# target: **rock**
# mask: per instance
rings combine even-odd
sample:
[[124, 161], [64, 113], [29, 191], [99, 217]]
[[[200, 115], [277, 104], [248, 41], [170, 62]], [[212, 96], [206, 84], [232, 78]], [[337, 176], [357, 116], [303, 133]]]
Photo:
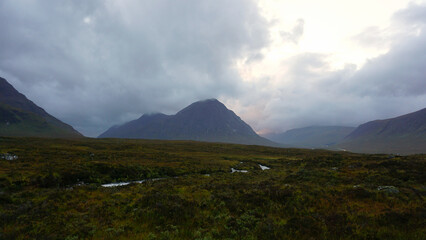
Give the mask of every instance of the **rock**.
[[399, 192], [398, 188], [397, 188], [393, 186], [380, 186], [376, 189], [379, 191], [383, 191], [388, 193], [395, 194], [399, 193]]
[[19, 157], [13, 154], [5, 153], [7, 154], [0, 154], [0, 159], [4, 159], [10, 161], [15, 160], [19, 159], [17, 158]]

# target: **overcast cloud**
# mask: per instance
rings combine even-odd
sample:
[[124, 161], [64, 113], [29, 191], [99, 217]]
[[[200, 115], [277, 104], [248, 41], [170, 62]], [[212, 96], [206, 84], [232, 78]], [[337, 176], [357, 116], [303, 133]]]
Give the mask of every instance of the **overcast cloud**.
[[[331, 66], [328, 60], [331, 55], [322, 53], [306, 52], [289, 57], [281, 62], [282, 70], [273, 73], [265, 72], [257, 81], [244, 81], [234, 62], [244, 60], [248, 64], [256, 64], [262, 61], [263, 52], [271, 46], [270, 31], [272, 24], [263, 17], [256, 1], [241, 0], [183, 1], [162, 0], [154, 1], [99, 1], [26, 1], [4, 0], [0, 3], [0, 76], [4, 77], [29, 98], [53, 115], [70, 124], [87, 136], [97, 136], [111, 126], [134, 119], [147, 112], [174, 113], [192, 102], [207, 98], [218, 98], [224, 102], [258, 131], [283, 131], [291, 128], [312, 125], [356, 125], [378, 118], [391, 117], [426, 107], [426, 4], [412, 4], [394, 14], [391, 28], [385, 29], [373, 26], [358, 34], [353, 41], [372, 47], [386, 43], [390, 50], [385, 54], [372, 59], [360, 68], [350, 63], [337, 70]], [[310, 25], [300, 17], [293, 29], [281, 31], [282, 40], [295, 45], [303, 36], [305, 26]]]
[[46, 110], [89, 136], [96, 136], [112, 125], [134, 118], [145, 112], [160, 111], [172, 113], [190, 103], [199, 99], [215, 97], [237, 97], [239, 93], [240, 78], [233, 66], [235, 59], [257, 55], [260, 49], [268, 43], [268, 24], [260, 15], [256, 4], [247, 0], [233, 1], [222, 0], [202, 1], [103, 1], [10, 1], [0, 1], [0, 27], [2, 35], [0, 39], [0, 71], [13, 85]]
[[292, 30], [293, 31], [288, 32], [284, 31], [281, 32], [281, 35], [284, 41], [290, 41], [294, 43], [295, 44], [297, 44], [302, 36], [303, 36], [304, 28], [304, 20], [302, 19], [298, 19], [295, 25]]

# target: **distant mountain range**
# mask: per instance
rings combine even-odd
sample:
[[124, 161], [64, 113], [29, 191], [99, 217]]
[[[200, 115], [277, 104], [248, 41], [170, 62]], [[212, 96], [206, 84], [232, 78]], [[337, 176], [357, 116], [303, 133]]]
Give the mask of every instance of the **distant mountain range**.
[[394, 118], [382, 120], [377, 120], [365, 123], [356, 128], [337, 126], [316, 126], [289, 130], [283, 133], [262, 135], [273, 141], [293, 147], [306, 148], [318, 148], [338, 150], [344, 150], [362, 153], [380, 153], [407, 154], [426, 153], [426, 108], [419, 111]]
[[138, 119], [131, 121], [119, 126], [113, 126], [98, 137], [101, 138], [129, 138], [152, 139], [175, 140], [188, 140], [231, 143], [260, 145], [275, 146], [279, 145], [256, 134], [251, 127], [247, 124], [231, 110], [227, 109], [225, 105], [215, 99], [202, 100], [191, 104], [174, 115], [166, 115], [161, 113], [151, 114], [144, 114]]
[[340, 143], [337, 146], [346, 150], [355, 152], [372, 153], [390, 153], [405, 154], [426, 153], [426, 108], [416, 112], [389, 119], [372, 121], [361, 125], [351, 133]]
[[355, 127], [333, 126], [312, 126], [302, 128], [292, 129], [282, 133], [274, 133], [263, 135], [264, 137], [273, 141], [295, 147], [304, 148], [329, 148], [340, 142], [350, 133], [355, 130]]
[[[187, 140], [230, 143], [284, 147], [316, 148], [337, 149], [365, 153], [384, 153], [405, 154], [426, 153], [426, 108], [415, 112], [394, 118], [382, 120], [377, 120], [365, 123], [356, 128], [340, 126], [316, 126], [294, 129], [282, 133], [265, 135], [262, 137], [256, 134], [253, 129], [232, 111], [216, 99], [209, 99], [191, 104], [174, 115], [167, 115], [160, 113], [142, 115], [140, 118], [121, 125], [112, 127], [98, 137], [101, 138], [122, 138], [176, 140]], [[3, 78], [0, 77], [0, 136], [78, 138], [83, 136], [69, 125], [55, 118], [21, 94]]]
[[70, 125], [66, 124], [47, 113], [45, 110], [35, 104], [20, 93], [10, 84], [5, 79], [0, 77], [0, 136], [43, 137], [74, 138], [83, 137], [80, 133], [73, 129]]

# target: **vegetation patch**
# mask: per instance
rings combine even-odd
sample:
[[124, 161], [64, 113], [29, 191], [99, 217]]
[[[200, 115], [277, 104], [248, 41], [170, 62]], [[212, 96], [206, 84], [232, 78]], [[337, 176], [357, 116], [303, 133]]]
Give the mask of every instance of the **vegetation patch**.
[[[286, 149], [252, 146], [182, 141], [161, 141], [110, 139], [78, 139], [74, 140], [21, 138], [0, 138], [0, 153], [19, 156], [12, 161], [0, 158], [0, 239], [425, 239], [426, 195], [426, 155], [395, 156], [359, 154], [318, 150]], [[132, 182], [127, 185], [107, 188], [101, 185], [116, 182]], [[248, 171], [231, 173], [231, 168]], [[271, 167], [267, 170], [262, 170], [259, 165]], [[148, 179], [163, 178], [159, 182]]]

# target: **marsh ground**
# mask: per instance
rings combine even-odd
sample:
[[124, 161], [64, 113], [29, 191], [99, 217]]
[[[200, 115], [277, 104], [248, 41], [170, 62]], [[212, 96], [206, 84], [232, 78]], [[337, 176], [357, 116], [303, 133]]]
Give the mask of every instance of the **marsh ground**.
[[[24, 138], [0, 138], [0, 154], [17, 155], [17, 159], [12, 160], [0, 159], [0, 239], [426, 239], [426, 227], [426, 155], [397, 156], [389, 155], [372, 155], [320, 150], [285, 149], [255, 146], [177, 141], [161, 141], [110, 139], [87, 139], [71, 140]], [[147, 181], [119, 187], [105, 188], [102, 184], [164, 177], [159, 181]], [[231, 168], [248, 171], [231, 173]], [[263, 171], [258, 164], [271, 168]]]

